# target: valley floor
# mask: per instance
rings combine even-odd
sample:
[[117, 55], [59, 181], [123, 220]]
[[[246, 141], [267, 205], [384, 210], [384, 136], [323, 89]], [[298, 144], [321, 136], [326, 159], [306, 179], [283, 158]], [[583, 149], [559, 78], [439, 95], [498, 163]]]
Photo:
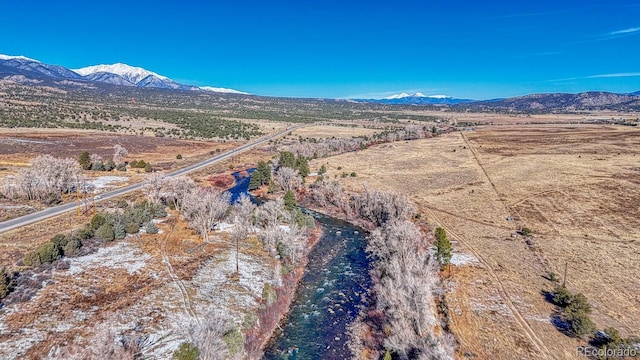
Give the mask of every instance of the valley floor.
[[[453, 133], [432, 139], [382, 144], [362, 151], [314, 161], [311, 168], [326, 164], [328, 178], [337, 178], [349, 189], [359, 191], [364, 183], [370, 187], [405, 192], [419, 207], [422, 215], [432, 224], [445, 227], [455, 245], [454, 265], [447, 280], [447, 299], [453, 332], [460, 341], [459, 357], [502, 359], [525, 358], [558, 359], [577, 358], [576, 348], [586, 342], [568, 337], [559, 331], [552, 322], [554, 306], [545, 300], [544, 292], [553, 289], [554, 284], [546, 278], [552, 272], [562, 277], [567, 263], [567, 286], [570, 291], [584, 293], [594, 308], [592, 317], [599, 329], [613, 325], [625, 336], [640, 335], [640, 264], [636, 261], [640, 252], [640, 213], [637, 205], [640, 201], [640, 131], [627, 127], [581, 125], [532, 125], [488, 127], [475, 131]], [[515, 234], [520, 226], [530, 227], [534, 232], [529, 239]], [[344, 171], [357, 173], [356, 177], [339, 177]]]

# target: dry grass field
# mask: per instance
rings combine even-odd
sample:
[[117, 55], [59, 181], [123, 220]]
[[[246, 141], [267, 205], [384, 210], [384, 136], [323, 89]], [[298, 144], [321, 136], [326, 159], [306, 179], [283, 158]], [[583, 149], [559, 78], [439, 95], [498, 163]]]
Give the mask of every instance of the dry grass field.
[[381, 130], [359, 127], [336, 126], [328, 125], [316, 125], [314, 126], [309, 126], [297, 129], [293, 131], [290, 137], [296, 138], [300, 137], [305, 138], [329, 138], [333, 137], [340, 138], [350, 138], [356, 136], [371, 136], [380, 131]]
[[177, 154], [188, 157], [206, 154], [213, 150], [219, 149], [223, 150], [235, 146], [233, 142], [223, 143], [200, 141], [191, 141], [168, 138], [159, 138], [151, 136], [135, 136], [102, 132], [58, 129], [4, 129], [0, 135], [0, 166], [27, 165], [30, 159], [40, 154], [51, 154], [58, 157], [69, 157], [76, 158], [84, 151], [97, 154], [108, 160], [113, 154], [113, 146], [118, 143], [125, 147], [129, 152], [127, 159], [143, 159], [154, 163], [174, 161]]
[[[362, 151], [314, 161], [312, 171], [326, 163], [329, 178], [337, 178], [350, 189], [358, 191], [364, 183], [374, 188], [403, 191], [411, 198], [429, 222], [446, 228], [460, 260], [447, 280], [447, 297], [453, 331], [461, 343], [459, 355], [482, 359], [542, 358], [547, 359], [577, 358], [576, 347], [585, 343], [565, 336], [551, 322], [554, 307], [546, 301], [543, 292], [553, 289], [553, 283], [545, 278], [551, 271], [561, 276], [568, 264], [567, 286], [571, 291], [584, 293], [594, 308], [592, 317], [599, 329], [613, 325], [626, 336], [640, 334], [640, 208], [640, 131], [636, 128], [588, 125], [520, 125], [487, 127], [474, 131], [453, 133], [431, 139], [384, 144]], [[512, 237], [519, 225], [533, 229], [532, 238]], [[345, 173], [356, 172], [356, 177], [340, 177]]]

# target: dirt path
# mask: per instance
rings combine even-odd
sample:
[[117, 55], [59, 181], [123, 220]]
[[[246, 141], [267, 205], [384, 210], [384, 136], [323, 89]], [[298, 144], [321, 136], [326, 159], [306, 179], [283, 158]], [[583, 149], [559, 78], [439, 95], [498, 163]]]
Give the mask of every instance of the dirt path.
[[201, 320], [194, 310], [187, 290], [184, 284], [180, 279], [175, 273], [173, 267], [170, 262], [166, 252], [166, 245], [167, 241], [170, 237], [173, 232], [175, 226], [175, 222], [172, 222], [169, 230], [166, 236], [164, 237], [160, 248], [163, 261], [166, 265], [169, 274], [174, 283], [178, 287], [185, 311], [188, 314], [198, 321], [200, 324]]
[[551, 351], [547, 348], [542, 340], [538, 337], [522, 315], [515, 306], [512, 300], [504, 287], [502, 282], [493, 269], [480, 253], [462, 236], [455, 233], [452, 229], [448, 227], [436, 216], [434, 212], [427, 208], [427, 210], [431, 216], [441, 227], [445, 229], [450, 236], [457, 240], [471, 252], [487, 270], [494, 279], [498, 285], [498, 289], [501, 297], [508, 308], [527, 337], [536, 348], [539, 354], [546, 359], [554, 359], [556, 358]]

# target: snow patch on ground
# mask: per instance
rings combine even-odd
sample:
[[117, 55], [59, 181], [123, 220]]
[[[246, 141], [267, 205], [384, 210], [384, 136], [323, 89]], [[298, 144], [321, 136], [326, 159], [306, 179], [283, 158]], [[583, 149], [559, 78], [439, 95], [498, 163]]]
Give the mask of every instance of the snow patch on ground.
[[28, 209], [35, 209], [31, 206], [27, 205], [10, 205], [0, 204], [0, 209], [4, 209], [11, 210], [27, 208]]
[[114, 245], [101, 248], [95, 253], [79, 257], [66, 259], [70, 265], [69, 269], [65, 271], [73, 275], [103, 267], [125, 269], [131, 274], [138, 272], [146, 266], [146, 262], [151, 256], [141, 251], [130, 244], [122, 241], [118, 241]]
[[470, 254], [458, 253], [453, 253], [450, 262], [453, 265], [458, 266], [476, 264], [480, 264], [479, 260], [474, 256]]
[[232, 274], [236, 271], [235, 253], [231, 251], [220, 254], [207, 262], [190, 282], [189, 287], [195, 289], [194, 303], [198, 304], [196, 312], [201, 316], [213, 311], [218, 311], [228, 314], [237, 323], [242, 323], [246, 310], [258, 306], [256, 299], [261, 297], [265, 283], [274, 278], [274, 269], [250, 256], [240, 253], [239, 258], [239, 280], [232, 279]]
[[93, 179], [87, 182], [92, 185], [96, 190], [98, 190], [115, 187], [117, 183], [127, 182], [129, 179], [128, 177], [120, 176], [103, 176]]

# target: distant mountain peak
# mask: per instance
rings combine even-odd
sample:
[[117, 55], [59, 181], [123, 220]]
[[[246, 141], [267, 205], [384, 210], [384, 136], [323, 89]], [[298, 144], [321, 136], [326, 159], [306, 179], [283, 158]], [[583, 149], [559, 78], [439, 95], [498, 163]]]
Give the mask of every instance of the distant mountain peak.
[[238, 94], [242, 94], [246, 95], [250, 93], [240, 91], [233, 89], [217, 87], [205, 86], [202, 87], [199, 87], [200, 91], [201, 90], [212, 92], [225, 93]]
[[118, 75], [122, 77], [126, 80], [134, 84], [138, 84], [141, 81], [149, 76], [154, 76], [161, 80], [169, 80], [169, 78], [143, 68], [131, 66], [123, 63], [117, 63], [109, 65], [98, 65], [90, 66], [78, 69], [71, 69], [80, 75], [85, 76], [101, 72], [106, 73], [110, 73]]
[[0, 54], [0, 60], [22, 60], [36, 62], [40, 62], [40, 61], [23, 56], [19, 55], [20, 56], [14, 56], [2, 54]]
[[389, 96], [383, 99], [388, 100], [392, 100], [410, 98], [421, 98], [442, 99], [449, 99], [453, 98], [451, 96], [443, 95], [425, 95], [424, 93], [420, 92], [416, 92], [412, 94], [406, 93], [407, 92], [402, 92], [402, 93]]

